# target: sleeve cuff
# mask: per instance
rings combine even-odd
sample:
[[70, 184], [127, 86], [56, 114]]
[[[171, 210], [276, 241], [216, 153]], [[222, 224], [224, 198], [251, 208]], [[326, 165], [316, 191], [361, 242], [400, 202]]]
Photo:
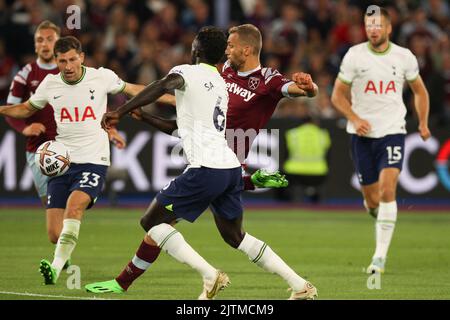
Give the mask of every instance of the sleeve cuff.
[[290, 98], [294, 98], [295, 96], [290, 95], [288, 91], [289, 86], [295, 82], [292, 81], [290, 81], [286, 83], [282, 86], [281, 91], [283, 96], [286, 97]]
[[7, 104], [12, 104], [12, 105], [16, 104], [20, 104], [22, 102], [22, 98], [14, 96], [10, 94], [7, 98]]
[[417, 73], [417, 74], [409, 79], [407, 78], [406, 80], [409, 82], [413, 82], [419, 77], [419, 73]]
[[126, 86], [126, 82], [124, 80], [122, 85], [119, 89], [109, 92], [114, 95], [117, 94], [122, 93], [124, 90]]
[[40, 110], [44, 107], [42, 106], [37, 105], [39, 104], [34, 103], [30, 100], [28, 100], [28, 101], [32, 107], [38, 110]]
[[348, 85], [351, 85], [352, 81], [350, 81], [342, 77], [343, 76], [339, 74], [338, 77], [339, 80], [344, 83]]

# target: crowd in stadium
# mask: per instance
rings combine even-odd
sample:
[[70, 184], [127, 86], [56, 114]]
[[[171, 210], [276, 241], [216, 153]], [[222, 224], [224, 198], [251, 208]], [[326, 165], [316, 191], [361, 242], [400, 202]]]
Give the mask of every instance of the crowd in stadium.
[[[263, 32], [262, 64], [279, 70], [287, 76], [298, 70], [310, 73], [320, 89], [318, 98], [298, 101], [302, 104], [308, 103], [311, 110], [321, 119], [334, 119], [340, 117], [331, 105], [330, 97], [341, 60], [348, 48], [366, 40], [362, 17], [370, 1], [324, 0], [286, 1], [264, 0], [171, 0], [150, 0], [146, 1], [116, 0], [89, 1], [85, 0], [30, 0], [16, 1], [0, 0], [0, 104], [5, 103], [11, 81], [18, 68], [35, 59], [33, 37], [35, 27], [46, 18], [62, 27], [62, 35], [73, 35], [79, 38], [87, 55], [86, 65], [97, 67], [104, 66], [112, 69], [125, 81], [146, 84], [165, 75], [174, 65], [189, 63], [192, 39], [201, 27], [207, 25], [218, 25], [226, 29], [230, 26], [243, 23], [253, 23]], [[399, 0], [395, 1], [372, 1], [387, 8], [392, 18], [393, 30], [391, 41], [410, 49], [419, 61], [421, 75], [430, 93], [431, 125], [448, 125], [450, 121], [450, 5], [444, 0]], [[74, 4], [81, 8], [81, 29], [70, 30], [65, 26], [69, 15], [67, 8]], [[289, 103], [277, 110], [276, 116], [293, 115]], [[127, 98], [123, 95], [111, 101], [110, 106], [121, 104]], [[156, 107], [155, 112], [169, 109]], [[411, 103], [411, 95], [404, 100]], [[409, 108], [411, 117], [414, 112]]]

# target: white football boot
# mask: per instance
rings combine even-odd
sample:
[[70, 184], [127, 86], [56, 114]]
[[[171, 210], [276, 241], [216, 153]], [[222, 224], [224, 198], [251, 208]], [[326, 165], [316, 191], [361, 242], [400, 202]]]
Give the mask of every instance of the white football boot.
[[287, 290], [292, 291], [291, 295], [288, 300], [313, 300], [318, 297], [318, 292], [316, 288], [309, 282], [306, 282], [303, 289], [299, 291], [293, 291], [292, 288], [291, 288]]
[[384, 273], [385, 269], [385, 265], [386, 259], [378, 258], [373, 258], [371, 263], [367, 268], [366, 272], [367, 274], [380, 273]]
[[214, 281], [204, 281], [203, 291], [202, 292], [198, 298], [198, 300], [213, 300], [221, 290], [225, 289], [230, 283], [230, 280], [227, 274], [219, 270], [217, 270], [217, 275]]

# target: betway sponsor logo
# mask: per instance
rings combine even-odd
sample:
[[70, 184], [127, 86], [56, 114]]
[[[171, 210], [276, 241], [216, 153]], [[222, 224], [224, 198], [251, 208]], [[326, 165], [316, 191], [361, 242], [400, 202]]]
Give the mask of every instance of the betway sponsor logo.
[[227, 83], [226, 85], [229, 93], [233, 93], [235, 94], [243, 97], [245, 102], [247, 102], [256, 95], [250, 91], [241, 87], [234, 83]]

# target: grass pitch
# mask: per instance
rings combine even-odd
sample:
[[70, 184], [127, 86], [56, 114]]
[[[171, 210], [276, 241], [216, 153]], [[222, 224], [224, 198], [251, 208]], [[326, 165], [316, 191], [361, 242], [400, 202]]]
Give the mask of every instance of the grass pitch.
[[[386, 267], [386, 274], [381, 276], [381, 289], [367, 289], [368, 276], [362, 272], [369, 263], [374, 250], [374, 219], [364, 212], [331, 212], [298, 210], [266, 211], [247, 210], [245, 214], [245, 230], [266, 242], [299, 274], [313, 283], [319, 289], [319, 299], [450, 299], [450, 214], [423, 212], [400, 212]], [[163, 252], [158, 259], [142, 277], [124, 294], [111, 294], [95, 295], [84, 291], [83, 286], [88, 283], [113, 279], [119, 273], [134, 254], [144, 234], [138, 223], [143, 210], [119, 209], [93, 209], [87, 213], [81, 227], [79, 240], [71, 261], [81, 269], [81, 289], [68, 289], [66, 283], [69, 275], [63, 271], [57, 284], [53, 286], [44, 286], [38, 270], [39, 261], [43, 258], [52, 259], [54, 247], [47, 239], [45, 227], [45, 216], [43, 210], [33, 209], [0, 209], [0, 299], [84, 299], [93, 297], [111, 299], [196, 299], [202, 288], [201, 278], [195, 271], [179, 263]], [[177, 227], [192, 246], [212, 265], [227, 272], [231, 280], [231, 286], [219, 294], [219, 299], [228, 300], [263, 299], [287, 299], [287, 284], [278, 276], [266, 273], [248, 260], [245, 255], [229, 247], [224, 243], [215, 227], [211, 214], [207, 212], [193, 224], [182, 222]]]

